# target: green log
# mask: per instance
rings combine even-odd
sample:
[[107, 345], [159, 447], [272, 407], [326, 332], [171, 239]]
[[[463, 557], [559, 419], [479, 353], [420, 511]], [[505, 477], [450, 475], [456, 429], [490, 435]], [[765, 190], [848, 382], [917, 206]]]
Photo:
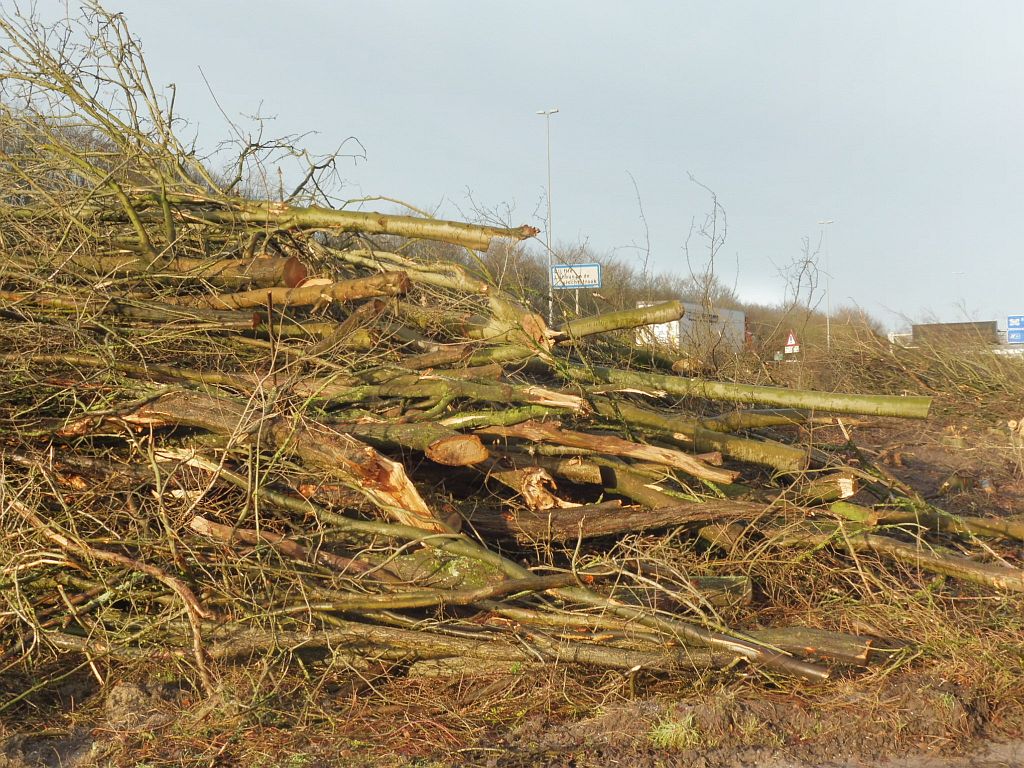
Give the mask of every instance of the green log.
[[1024, 570], [992, 563], [978, 562], [956, 555], [929, 549], [921, 542], [910, 543], [848, 527], [841, 523], [834, 525], [809, 525], [795, 526], [771, 532], [765, 532], [772, 544], [785, 547], [798, 547], [812, 549], [833, 544], [840, 548], [852, 548], [858, 551], [867, 551], [892, 560], [927, 571], [986, 586], [1007, 591], [1024, 592]]
[[954, 534], [984, 537], [999, 537], [1024, 541], [1024, 522], [1018, 519], [991, 517], [961, 516], [933, 508], [929, 511], [873, 509], [837, 500], [829, 508], [832, 513], [849, 520], [873, 526], [882, 525], [892, 526], [908, 524], [916, 524], [931, 530]]
[[670, 301], [647, 307], [624, 310], [570, 320], [559, 327], [558, 331], [570, 340], [579, 337], [655, 324], [665, 323], [680, 319], [685, 311], [681, 301]]
[[704, 428], [700, 420], [644, 408], [622, 401], [613, 402], [609, 400], [594, 398], [593, 405], [596, 411], [603, 416], [610, 418], [618, 418], [629, 424], [673, 434], [699, 453], [719, 451], [725, 456], [736, 460], [769, 466], [784, 472], [802, 471], [808, 466], [809, 456], [806, 450], [767, 440], [753, 440], [717, 432]]
[[919, 396], [890, 396], [832, 393], [723, 382], [667, 375], [626, 371], [600, 366], [587, 366], [558, 367], [558, 374], [579, 382], [602, 382], [616, 387], [639, 389], [651, 392], [661, 391], [679, 397], [698, 397], [713, 400], [753, 403], [788, 408], [812, 409], [835, 412], [922, 419], [927, 418], [932, 398]]

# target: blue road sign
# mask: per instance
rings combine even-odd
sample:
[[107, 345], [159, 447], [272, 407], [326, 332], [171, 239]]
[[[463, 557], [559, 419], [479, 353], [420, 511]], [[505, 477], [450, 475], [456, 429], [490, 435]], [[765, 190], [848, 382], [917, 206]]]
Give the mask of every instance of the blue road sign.
[[1024, 344], [1024, 315], [1012, 315], [1007, 317], [1007, 344]]

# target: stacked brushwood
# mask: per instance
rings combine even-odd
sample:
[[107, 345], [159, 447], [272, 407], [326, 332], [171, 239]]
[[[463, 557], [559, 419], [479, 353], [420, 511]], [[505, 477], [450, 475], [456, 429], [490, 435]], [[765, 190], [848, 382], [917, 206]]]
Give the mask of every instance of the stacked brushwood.
[[[872, 552], [882, 579], [923, 571], [998, 590], [1024, 590], [1022, 571], [932, 546], [929, 536], [1022, 537], [1019, 524], [945, 515], [865, 461], [854, 468], [799, 437], [843, 414], [925, 419], [927, 398], [809, 392], [683, 377], [630, 346], [628, 329], [680, 318], [679, 302], [568, 320], [553, 328], [520, 297], [500, 288], [472, 256], [498, 240], [524, 241], [536, 231], [375, 213], [327, 204], [318, 186], [328, 163], [313, 163], [299, 188], [273, 202], [239, 192], [251, 162], [294, 150], [282, 144], [246, 143], [234, 178], [215, 177], [176, 136], [171, 104], [155, 89], [122, 18], [93, 7], [70, 34], [47, 35], [31, 20], [4, 17], [0, 130], [0, 553], [2, 670], [53, 670], [152, 658], [176, 662], [212, 690], [222, 666], [269, 654], [306, 655], [435, 672], [557, 663], [681, 675], [744, 664], [813, 679], [827, 678], [836, 665], [866, 665], [875, 658], [871, 638], [791, 627], [734, 632], [720, 618], [724, 605], [753, 620], [748, 576], [682, 572], [659, 561], [613, 556], [617, 535], [658, 530], [710, 553], [742, 553], [747, 546]], [[416, 258], [424, 241], [466, 249], [461, 259]], [[845, 501], [859, 486], [889, 503], [870, 508]], [[899, 522], [899, 536], [880, 529]]]

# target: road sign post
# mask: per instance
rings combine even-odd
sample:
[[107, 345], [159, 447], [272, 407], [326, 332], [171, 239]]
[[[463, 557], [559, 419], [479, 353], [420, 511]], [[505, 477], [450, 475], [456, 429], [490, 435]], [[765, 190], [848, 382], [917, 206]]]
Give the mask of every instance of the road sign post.
[[785, 354], [789, 355], [792, 354], [796, 354], [800, 352], [800, 346], [794, 332], [790, 329], [784, 349]]

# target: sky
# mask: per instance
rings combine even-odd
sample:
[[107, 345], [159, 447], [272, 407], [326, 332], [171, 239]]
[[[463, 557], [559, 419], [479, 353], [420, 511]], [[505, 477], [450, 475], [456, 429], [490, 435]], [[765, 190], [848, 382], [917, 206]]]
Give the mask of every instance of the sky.
[[[1024, 4], [1016, 0], [966, 3], [944, 0], [829, 2], [802, 0], [604, 2], [363, 1], [107, 0], [107, 10], [124, 12], [143, 46], [155, 83], [177, 85], [177, 112], [189, 120], [201, 147], [212, 148], [230, 132], [222, 111], [244, 126], [248, 114], [271, 116], [268, 134], [305, 133], [310, 149], [366, 152], [340, 166], [345, 198], [385, 194], [450, 218], [470, 217], [475, 207], [504, 212], [510, 223], [545, 226], [547, 177], [544, 109], [559, 108], [551, 118], [552, 238], [561, 248], [580, 246], [642, 266], [648, 240], [650, 269], [686, 275], [686, 234], [711, 211], [710, 197], [690, 176], [714, 191], [726, 212], [728, 230], [715, 270], [747, 302], [781, 303], [788, 284], [780, 273], [802, 254], [804, 237], [816, 248], [832, 308], [856, 303], [892, 329], [920, 320], [999, 320], [1024, 312], [1022, 232], [1024, 203]], [[705, 255], [697, 238], [690, 241], [690, 265], [701, 268]]]

